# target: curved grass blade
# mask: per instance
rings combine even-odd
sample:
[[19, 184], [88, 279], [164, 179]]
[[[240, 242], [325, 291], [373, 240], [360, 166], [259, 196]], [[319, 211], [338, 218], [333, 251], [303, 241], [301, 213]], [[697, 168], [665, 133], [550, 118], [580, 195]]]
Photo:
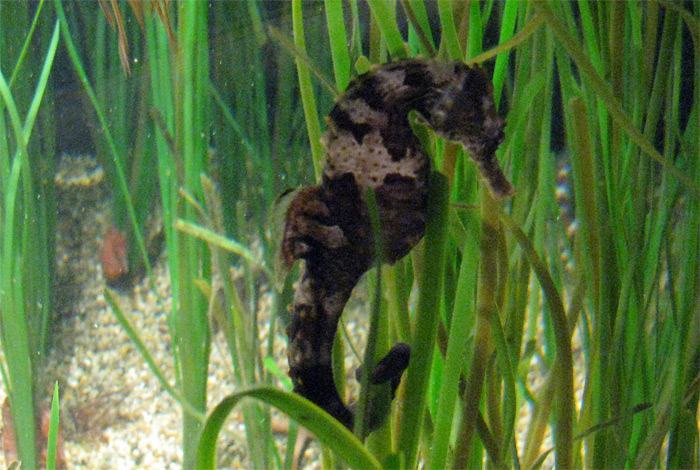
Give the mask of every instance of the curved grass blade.
[[674, 4], [664, 0], [658, 0], [659, 4], [664, 7], [675, 11], [680, 14], [685, 23], [689, 33], [690, 33], [696, 51], [700, 46], [700, 23], [697, 19], [693, 17], [691, 12], [683, 8], [679, 5]]
[[[1, 317], [2, 343], [6, 355], [3, 370], [3, 377], [7, 386], [11, 389], [10, 398], [11, 407], [17, 432], [20, 454], [27, 466], [31, 467], [35, 464], [34, 437], [33, 377], [30, 358], [36, 347], [31, 343], [30, 320], [33, 311], [24, 304], [35, 294], [30, 284], [25, 290], [22, 262], [29, 263], [37, 256], [27, 245], [28, 237], [27, 230], [34, 230], [38, 221], [36, 217], [36, 208], [28, 146], [36, 116], [45, 91], [58, 44], [59, 28], [56, 23], [35, 91], [23, 125], [9, 85], [0, 71], [0, 96], [9, 116], [17, 147], [11, 169], [0, 187], [0, 192], [5, 200], [4, 216], [5, 227], [0, 254], [0, 299], [7, 314]], [[20, 192], [24, 200], [23, 219], [15, 219], [16, 199]], [[23, 226], [22, 234], [17, 241], [15, 220]], [[46, 309], [41, 315], [50, 315], [50, 310]], [[40, 347], [43, 352], [44, 340], [42, 336]], [[20, 176], [23, 180], [21, 191], [19, 183]], [[41, 323], [46, 325], [47, 319], [43, 317]]]
[[[498, 204], [489, 194], [487, 189], [481, 186], [481, 219], [478, 275], [476, 293], [476, 312], [474, 326], [474, 342], [469, 362], [469, 372], [462, 395], [463, 407], [455, 445], [455, 467], [464, 467], [472, 465], [481, 458], [479, 447], [473, 445], [473, 435], [479, 420], [479, 405], [482, 401], [483, 390], [487, 372], [487, 365], [494, 350], [492, 327], [493, 317], [498, 315], [497, 309], [498, 275], [498, 233], [501, 229], [497, 218]], [[500, 450], [496, 451], [496, 460], [500, 459]], [[498, 442], [500, 438], [490, 437]]]
[[18, 73], [22, 64], [24, 63], [24, 60], [31, 44], [37, 24], [39, 23], [39, 19], [43, 6], [45, 0], [41, 0], [38, 5], [29, 31], [26, 36], [23, 46], [16, 64], [12, 74], [10, 78], [9, 83], [11, 89], [16, 79], [19, 75]]
[[[535, 14], [522, 29], [508, 40], [489, 50], [465, 62], [469, 65], [476, 64], [480, 64], [502, 53], [509, 51], [529, 38], [544, 22], [543, 15]], [[494, 72], [494, 88], [496, 85], [496, 75]]]
[[379, 217], [375, 192], [370, 187], [365, 194], [366, 204], [368, 208], [374, 237], [374, 245], [376, 276], [374, 288], [375, 292], [371, 302], [369, 329], [365, 351], [362, 377], [360, 381], [361, 387], [356, 413], [354, 435], [363, 440], [367, 437], [369, 426], [370, 380], [374, 370], [377, 345], [379, 341], [380, 304], [382, 284], [381, 265], [381, 223]]
[[422, 1], [412, 0], [399, 0], [402, 6], [409, 22], [413, 28], [423, 48], [423, 54], [430, 58], [436, 56], [436, 51], [431, 29], [426, 10], [425, 5]]
[[[459, 382], [468, 345], [465, 335], [453, 332], [460, 331], [471, 331], [473, 322], [470, 322], [469, 316], [474, 310], [473, 298], [471, 294], [472, 289], [476, 282], [476, 274], [478, 270], [478, 248], [480, 244], [478, 232], [473, 230], [467, 231], [463, 221], [455, 214], [451, 214], [450, 220], [452, 237], [460, 247], [463, 255], [458, 278], [454, 304], [450, 326], [444, 368], [442, 374], [442, 384], [436, 413], [434, 419], [434, 429], [431, 448], [425, 468], [434, 469], [441, 469], [447, 466], [447, 459], [456, 407], [456, 402], [459, 392]], [[482, 435], [482, 440], [487, 448], [486, 440]], [[493, 448], [498, 447], [494, 444]]]
[[338, 95], [338, 89], [332, 84], [330, 79], [324, 74], [308, 55], [304, 49], [296, 43], [289, 40], [284, 34], [274, 27], [270, 26], [268, 30], [270, 36], [275, 39], [293, 56], [296, 61], [301, 61], [304, 65], [319, 81], [334, 97]]
[[[518, 2], [506, 2], [501, 21], [501, 27], [499, 40], [499, 44], [504, 45], [510, 41], [513, 37], [517, 15]], [[509, 54], [499, 54], [496, 59], [493, 75], [494, 97], [494, 102], [498, 108], [499, 105], [508, 66], [509, 58]]]
[[177, 219], [174, 223], [174, 228], [182, 232], [236, 254], [263, 270], [269, 279], [274, 279], [274, 275], [262, 259], [256, 256], [248, 249], [245, 246], [234, 240], [223, 236], [209, 229], [182, 219]]
[[283, 391], [270, 386], [259, 386], [231, 394], [219, 403], [207, 419], [200, 438], [197, 460], [197, 468], [201, 470], [216, 469], [216, 441], [219, 433], [226, 419], [242, 398], [248, 397], [259, 400], [275, 407], [286, 413], [289, 417], [315, 434], [317, 438], [345, 460], [350, 467], [361, 469], [381, 469], [380, 463], [373, 457], [356, 437], [340, 423], [311, 402], [295, 394]]
[[503, 398], [502, 402], [503, 410], [503, 423], [504, 427], [501, 447], [502, 451], [501, 460], [506, 462], [508, 461], [509, 445], [513, 441], [517, 416], [516, 403], [516, 388], [513, 361], [511, 357], [508, 345], [502, 325], [499, 316], [494, 316], [492, 323], [492, 329], [497, 355], [499, 365], [504, 384], [503, 389]]

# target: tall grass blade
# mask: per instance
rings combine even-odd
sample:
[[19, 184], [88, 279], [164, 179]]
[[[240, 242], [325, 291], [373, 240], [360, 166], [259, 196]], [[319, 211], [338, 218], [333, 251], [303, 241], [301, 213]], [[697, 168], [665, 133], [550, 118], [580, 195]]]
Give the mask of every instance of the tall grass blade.
[[573, 436], [573, 425], [575, 413], [573, 386], [573, 362], [571, 348], [571, 339], [563, 304], [561, 298], [544, 262], [540, 259], [531, 242], [513, 220], [502, 212], [500, 219], [514, 236], [523, 250], [534, 270], [545, 294], [545, 299], [549, 307], [555, 332], [557, 359], [554, 375], [556, 383], [557, 403], [557, 425], [555, 429], [555, 437], [557, 445], [556, 462], [558, 468], [571, 468], [573, 460], [572, 452]]
[[[318, 179], [321, 173], [322, 150], [320, 141], [321, 135], [320, 125], [316, 103], [310, 79], [309, 71], [305, 64], [301, 61], [297, 59], [296, 63], [300, 90], [311, 150], [315, 173]], [[306, 41], [304, 35], [304, 28], [302, 18], [302, 8], [303, 2], [300, 0], [292, 0], [292, 16], [294, 36], [294, 43], [302, 52], [306, 53]]]
[[447, 180], [444, 175], [434, 172], [430, 177], [428, 208], [426, 220], [425, 251], [424, 263], [421, 274], [421, 285], [416, 314], [411, 360], [406, 373], [406, 390], [401, 415], [401, 422], [398, 439], [398, 450], [404, 453], [408, 468], [413, 467], [418, 455], [418, 443], [421, 425], [425, 411], [425, 403], [437, 328], [440, 317], [439, 309], [445, 259], [445, 246], [447, 234], [447, 219], [449, 195]]
[[373, 17], [376, 21], [386, 41], [386, 45], [390, 53], [393, 58], [401, 58], [406, 57], [407, 53], [403, 39], [400, 34], [396, 20], [393, 2], [389, 2], [382, 0], [368, 0], [368, 4], [372, 12]]
[[47, 447], [46, 470], [54, 470], [56, 466], [59, 423], [59, 393], [58, 382], [55, 382], [52, 401], [52, 406], [51, 404], [49, 431], [47, 441]]
[[348, 85], [350, 78], [350, 58], [347, 46], [347, 41], [342, 2], [330, 0], [325, 0], [325, 6], [331, 56], [333, 64], [336, 86], [339, 90], [344, 90]]

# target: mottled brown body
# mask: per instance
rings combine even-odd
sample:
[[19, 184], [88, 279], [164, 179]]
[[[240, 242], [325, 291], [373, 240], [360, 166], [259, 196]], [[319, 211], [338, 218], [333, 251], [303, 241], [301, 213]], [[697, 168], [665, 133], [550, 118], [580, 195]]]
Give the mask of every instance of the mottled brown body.
[[[340, 315], [354, 287], [373, 262], [373, 236], [363, 194], [369, 187], [375, 191], [380, 219], [384, 263], [393, 263], [405, 256], [424, 236], [430, 160], [410, 127], [409, 112], [416, 111], [430, 128], [440, 135], [460, 143], [467, 149], [493, 194], [499, 198], [512, 195], [513, 188], [502, 173], [494, 154], [503, 137], [504, 123], [495, 112], [491, 85], [482, 70], [458, 62], [449, 64], [419, 59], [409, 59], [383, 65], [355, 79], [338, 99], [327, 120], [328, 127], [323, 139], [326, 157], [321, 184], [301, 189], [290, 203], [287, 210], [281, 249], [282, 262], [289, 269], [297, 259], [305, 259], [292, 307], [292, 319], [287, 331], [289, 337], [288, 360], [295, 391], [323, 408], [349, 428], [353, 426], [353, 414], [345, 405], [334, 385], [331, 364], [331, 351]], [[395, 372], [372, 377], [374, 383], [390, 381], [394, 387], [408, 363], [409, 347], [391, 349], [403, 359], [388, 362], [402, 365]]]

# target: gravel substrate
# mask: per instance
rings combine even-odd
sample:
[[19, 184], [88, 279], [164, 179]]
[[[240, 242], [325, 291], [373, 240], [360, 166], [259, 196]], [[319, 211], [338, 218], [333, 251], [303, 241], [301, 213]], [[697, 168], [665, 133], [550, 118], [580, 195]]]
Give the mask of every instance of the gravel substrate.
[[[56, 179], [59, 199], [57, 261], [59, 283], [56, 293], [61, 320], [54, 334], [55, 346], [47, 362], [46, 403], [56, 379], [59, 383], [61, 402], [61, 429], [65, 444], [65, 457], [69, 469], [176, 469], [181, 467], [181, 413], [179, 405], [166, 393], [111, 311], [104, 298], [105, 285], [98, 260], [103, 235], [111, 222], [104, 175], [92, 158], [63, 158], [59, 166], [60, 172]], [[170, 284], [166, 264], [163, 255], [154, 267], [156, 290], [152, 291], [146, 279], [129, 291], [117, 292], [117, 301], [170, 383], [174, 383], [171, 344], [166, 315], [171, 309]], [[208, 387], [209, 410], [233, 389], [230, 359], [216, 343], [222, 344], [222, 338], [217, 338], [211, 352]], [[234, 413], [219, 441], [220, 453], [225, 455], [227, 468], [247, 468], [245, 431], [240, 414]], [[355, 307], [345, 314], [347, 328], [353, 342], [360, 343], [364, 334], [364, 324]], [[520, 411], [517, 435], [520, 446], [530, 415], [529, 405], [525, 404]], [[283, 339], [276, 334], [275, 350], [280, 368], [287, 371]], [[312, 444], [305, 454], [306, 469], [318, 467], [318, 448]], [[261, 318], [269, 314], [269, 296], [263, 294], [258, 308]], [[537, 364], [533, 359], [531, 387], [538, 388]], [[354, 372], [358, 364], [354, 356], [348, 356], [347, 369]], [[583, 379], [579, 353], [576, 382], [579, 389]], [[279, 435], [277, 441], [282, 452], [286, 443], [286, 437]], [[269, 332], [266, 325], [261, 324], [260, 333], [264, 340]], [[6, 392], [0, 384], [0, 403]], [[0, 454], [0, 469], [7, 466]], [[551, 465], [551, 454], [544, 469]], [[551, 439], [542, 448], [551, 446]]]

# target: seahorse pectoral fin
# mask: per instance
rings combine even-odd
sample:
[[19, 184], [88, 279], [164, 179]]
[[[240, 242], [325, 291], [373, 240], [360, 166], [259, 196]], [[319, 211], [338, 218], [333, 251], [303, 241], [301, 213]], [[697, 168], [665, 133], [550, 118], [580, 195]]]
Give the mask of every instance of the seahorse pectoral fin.
[[[408, 344], [400, 342], [394, 345], [390, 350], [376, 365], [372, 372], [369, 402], [369, 411], [368, 415], [369, 419], [368, 431], [370, 432], [379, 428], [391, 411], [391, 403], [394, 398], [404, 372], [408, 366], [410, 360], [411, 348]], [[361, 365], [356, 371], [356, 380], [361, 381], [363, 370]]]
[[287, 275], [298, 259], [306, 257], [313, 249], [314, 244], [333, 250], [349, 244], [340, 226], [324, 223], [331, 216], [331, 212], [321, 196], [320, 186], [309, 186], [286, 191], [277, 198], [273, 205], [268, 218], [268, 222], [271, 228], [271, 240], [276, 249], [274, 261], [275, 282], [277, 289], [282, 290]]
[[402, 342], [397, 342], [390, 350], [376, 365], [372, 373], [371, 382], [373, 385], [377, 385], [389, 382], [393, 385], [392, 397], [403, 373], [409, 365], [411, 350], [410, 345]]
[[276, 198], [267, 217], [270, 230], [271, 245], [275, 247], [275, 255], [273, 264], [276, 288], [280, 291], [283, 289], [285, 280], [292, 266], [289, 266], [284, 254], [284, 244], [285, 230], [287, 223], [287, 216], [290, 205], [302, 188], [297, 188], [293, 189], [287, 189]]

